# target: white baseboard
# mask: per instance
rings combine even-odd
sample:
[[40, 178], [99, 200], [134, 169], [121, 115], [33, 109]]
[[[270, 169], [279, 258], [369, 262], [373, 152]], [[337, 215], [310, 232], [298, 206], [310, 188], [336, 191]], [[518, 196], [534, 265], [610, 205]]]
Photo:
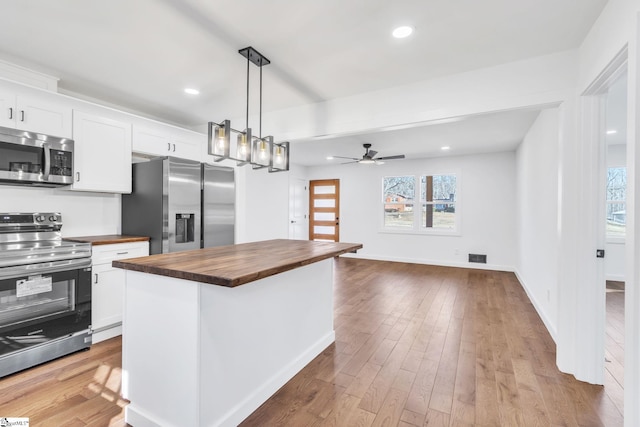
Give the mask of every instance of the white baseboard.
[[402, 262], [407, 263], [440, 266], [462, 268], [498, 271], [514, 272], [514, 268], [511, 266], [492, 264], [472, 263], [466, 262], [454, 262], [438, 260], [434, 260], [399, 257], [392, 257], [384, 255], [366, 254], [345, 254], [341, 257], [350, 257], [364, 259], [383, 261]]
[[119, 324], [115, 326], [107, 329], [103, 329], [99, 331], [94, 331], [92, 335], [92, 344], [95, 344], [117, 336], [122, 335], [122, 326], [123, 325]]
[[525, 280], [523, 278], [519, 273], [517, 269], [515, 269], [514, 272], [519, 282], [525, 291], [529, 299], [533, 305], [536, 311], [542, 320], [547, 330], [556, 344], [557, 344], [557, 333], [556, 329], [551, 322], [543, 309], [541, 304], [537, 300], [531, 292], [530, 292]]

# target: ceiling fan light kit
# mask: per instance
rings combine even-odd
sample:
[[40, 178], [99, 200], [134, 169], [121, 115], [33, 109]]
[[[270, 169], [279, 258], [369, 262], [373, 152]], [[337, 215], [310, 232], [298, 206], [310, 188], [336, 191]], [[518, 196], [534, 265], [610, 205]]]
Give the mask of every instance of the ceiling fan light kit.
[[365, 149], [365, 153], [361, 159], [351, 157], [335, 156], [330, 156], [331, 158], [340, 159], [348, 159], [353, 161], [342, 163], [345, 164], [355, 163], [364, 164], [375, 164], [379, 165], [384, 164], [385, 159], [386, 160], [405, 159], [405, 154], [399, 155], [380, 157], [374, 157], [379, 153], [374, 150], [370, 150], [372, 144], [366, 143], [362, 145]]
[[[214, 157], [214, 161], [218, 162], [227, 159], [236, 161], [238, 166], [243, 166], [250, 163], [253, 169], [260, 169], [267, 168], [269, 172], [280, 172], [289, 170], [290, 146], [289, 142], [274, 143], [273, 135], [262, 137], [262, 66], [267, 65], [271, 62], [256, 50], [250, 46], [237, 51], [247, 59], [247, 96], [245, 129], [241, 131], [232, 128], [229, 120], [224, 120], [220, 123], [208, 122], [208, 153]], [[260, 85], [259, 136], [253, 136], [252, 131], [248, 124], [249, 112], [249, 82], [250, 62], [259, 67], [260, 71]], [[237, 134], [234, 151], [232, 149], [231, 133]]]

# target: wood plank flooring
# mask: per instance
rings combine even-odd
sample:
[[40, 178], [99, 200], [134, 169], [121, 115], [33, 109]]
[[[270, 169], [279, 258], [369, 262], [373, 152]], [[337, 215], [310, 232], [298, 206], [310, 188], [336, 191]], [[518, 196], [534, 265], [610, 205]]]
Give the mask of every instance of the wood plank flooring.
[[624, 393], [624, 340], [625, 336], [624, 317], [625, 286], [624, 282], [611, 281], [607, 281], [606, 288], [606, 330], [605, 353], [605, 386], [608, 392], [613, 398], [614, 403], [619, 410], [623, 413]]
[[[509, 273], [341, 258], [335, 264], [335, 319], [336, 341], [243, 422], [241, 426], [401, 426], [622, 426], [621, 410], [607, 387], [588, 385], [559, 372], [555, 366], [555, 345], [514, 275]], [[74, 354], [0, 380], [0, 416], [29, 416], [33, 426], [124, 426], [123, 409], [127, 402], [120, 397], [121, 341], [117, 338], [94, 345], [91, 350]]]

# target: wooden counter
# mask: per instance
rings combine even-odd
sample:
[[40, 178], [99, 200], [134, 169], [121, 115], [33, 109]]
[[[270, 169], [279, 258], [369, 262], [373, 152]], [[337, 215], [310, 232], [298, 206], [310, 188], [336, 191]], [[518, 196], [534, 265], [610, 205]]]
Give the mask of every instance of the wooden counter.
[[113, 262], [113, 267], [193, 281], [230, 287], [234, 287], [326, 259], [361, 249], [363, 244], [324, 242], [280, 239], [202, 249], [123, 260]]
[[69, 241], [85, 243], [90, 243], [94, 246], [101, 245], [115, 244], [137, 242], [143, 242], [151, 240], [149, 237], [138, 236], [120, 235], [96, 235], [94, 236], [66, 237], [62, 239]]

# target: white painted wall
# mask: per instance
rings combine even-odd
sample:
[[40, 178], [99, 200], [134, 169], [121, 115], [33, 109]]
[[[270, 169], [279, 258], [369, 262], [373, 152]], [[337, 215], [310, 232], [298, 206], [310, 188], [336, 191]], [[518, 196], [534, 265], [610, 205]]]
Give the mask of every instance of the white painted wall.
[[239, 194], [240, 199], [237, 213], [239, 221], [237, 243], [274, 239], [286, 239], [289, 235], [289, 181], [292, 177], [305, 178], [306, 174], [305, 168], [296, 165], [292, 165], [289, 172], [268, 173], [266, 169], [262, 170], [253, 170], [249, 165], [238, 169], [239, 178], [245, 191]]
[[121, 196], [115, 194], [80, 192], [74, 192], [60, 188], [43, 188], [8, 186], [0, 186], [0, 212], [61, 212], [63, 221], [62, 236], [67, 237], [95, 235], [118, 234], [121, 230]]
[[[427, 159], [390, 161], [380, 166], [355, 164], [308, 168], [308, 179], [340, 179], [340, 228], [341, 241], [363, 243], [364, 247], [358, 253], [357, 257], [418, 263], [485, 268], [512, 271], [516, 261], [515, 193], [516, 189], [515, 152], [471, 156], [453, 156]], [[455, 173], [459, 176], [458, 207], [461, 223], [460, 235], [423, 235], [382, 232], [382, 180], [383, 176], [433, 174]], [[487, 265], [468, 263], [468, 253], [487, 254]]]
[[557, 171], [558, 161], [559, 112], [557, 108], [542, 111], [516, 152], [517, 188], [517, 224], [518, 246], [517, 275], [552, 336], [556, 339], [558, 301], [558, 237], [557, 233], [558, 213], [558, 175]]

